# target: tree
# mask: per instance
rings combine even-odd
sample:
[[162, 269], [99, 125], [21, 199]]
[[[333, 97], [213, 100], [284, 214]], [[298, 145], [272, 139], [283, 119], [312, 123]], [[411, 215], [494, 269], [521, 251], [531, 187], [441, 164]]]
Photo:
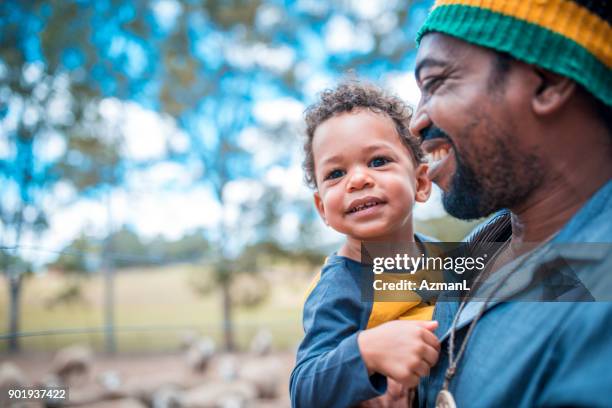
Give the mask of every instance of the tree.
[[48, 264], [48, 268], [72, 274], [83, 274], [93, 271], [96, 262], [92, 259], [100, 257], [101, 248], [99, 243], [92, 240], [83, 233], [62, 249], [56, 260]]
[[170, 241], [160, 236], [148, 241], [143, 239], [129, 226], [125, 225], [119, 229], [111, 233], [109, 237], [99, 238], [88, 236], [83, 232], [61, 250], [59, 256], [47, 265], [51, 269], [71, 274], [83, 274], [97, 271], [100, 267], [100, 260], [103, 255], [103, 247], [105, 242], [110, 242], [110, 255], [117, 268], [158, 265], [165, 265], [184, 262], [196, 262], [202, 260], [208, 250], [208, 242], [205, 237], [204, 231], [199, 230], [189, 233], [174, 241]]
[[[94, 103], [100, 92], [85, 81], [80, 72], [71, 72], [58, 57], [67, 53], [67, 44], [61, 41], [68, 36], [68, 32], [59, 33], [58, 28], [74, 19], [74, 13], [48, 16], [52, 6], [42, 3], [26, 3], [18, 5], [11, 2], [0, 4], [0, 14], [3, 18], [0, 53], [0, 115], [3, 131], [1, 142], [4, 148], [0, 160], [0, 184], [3, 194], [0, 198], [0, 215], [2, 231], [0, 242], [3, 250], [19, 254], [24, 237], [33, 238], [47, 229], [47, 216], [54, 203], [50, 204], [54, 187], [62, 183], [77, 191], [85, 191], [98, 186], [107, 175], [102, 176], [97, 169], [117, 169], [118, 159], [117, 141], [94, 134], [98, 119]], [[3, 271], [8, 281], [10, 290], [9, 319], [9, 351], [19, 350], [17, 339], [20, 295], [25, 270], [20, 263], [6, 264]], [[48, 155], [39, 153], [50, 145], [61, 146], [63, 153]]]

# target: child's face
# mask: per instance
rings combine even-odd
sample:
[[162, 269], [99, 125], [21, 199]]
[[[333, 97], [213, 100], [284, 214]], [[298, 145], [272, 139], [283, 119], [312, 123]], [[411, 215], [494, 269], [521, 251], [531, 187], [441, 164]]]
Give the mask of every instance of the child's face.
[[312, 145], [315, 167], [315, 174], [318, 190], [314, 195], [315, 203], [322, 218], [335, 230], [359, 240], [409, 239], [411, 237], [401, 237], [402, 232], [412, 231], [412, 209], [415, 201], [425, 201], [430, 194], [431, 182], [426, 178], [427, 167], [423, 164], [416, 166], [407, 147], [402, 143], [392, 120], [384, 114], [373, 113], [365, 108], [331, 117], [316, 128]]

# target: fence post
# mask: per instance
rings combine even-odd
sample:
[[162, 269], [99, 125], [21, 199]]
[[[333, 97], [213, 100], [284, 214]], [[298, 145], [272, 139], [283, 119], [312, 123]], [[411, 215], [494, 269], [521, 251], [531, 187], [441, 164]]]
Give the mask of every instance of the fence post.
[[114, 321], [114, 263], [112, 251], [112, 231], [113, 233], [112, 221], [111, 192], [109, 188], [107, 199], [108, 225], [108, 236], [104, 248], [104, 308], [104, 327], [105, 347], [106, 353], [113, 354], [116, 352], [116, 347]]

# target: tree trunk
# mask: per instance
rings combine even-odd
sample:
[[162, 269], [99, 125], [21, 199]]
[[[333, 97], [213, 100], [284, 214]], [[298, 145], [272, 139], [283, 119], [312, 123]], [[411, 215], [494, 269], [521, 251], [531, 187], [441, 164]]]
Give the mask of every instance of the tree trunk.
[[108, 261], [104, 273], [105, 277], [104, 281], [105, 293], [104, 310], [105, 308], [105, 326], [104, 330], [105, 336], [105, 349], [108, 354], [114, 354], [116, 351], [115, 330], [114, 323], [114, 285], [113, 278], [114, 272], [112, 264], [112, 261]]
[[230, 283], [228, 279], [224, 279], [221, 283], [223, 308], [223, 328], [224, 342], [226, 351], [234, 351], [235, 347], [234, 338], [232, 316], [232, 308], [230, 287]]
[[113, 228], [113, 219], [110, 190], [107, 197], [108, 236], [105, 242], [104, 251], [104, 327], [105, 351], [109, 354], [114, 354], [116, 351], [115, 325], [114, 312], [115, 307], [114, 284], [114, 266], [112, 238]]
[[20, 351], [19, 336], [18, 338], [19, 330], [20, 302], [21, 286], [23, 275], [21, 274], [8, 274], [10, 304], [8, 309], [9, 317], [9, 329], [8, 350], [12, 353], [16, 353]]

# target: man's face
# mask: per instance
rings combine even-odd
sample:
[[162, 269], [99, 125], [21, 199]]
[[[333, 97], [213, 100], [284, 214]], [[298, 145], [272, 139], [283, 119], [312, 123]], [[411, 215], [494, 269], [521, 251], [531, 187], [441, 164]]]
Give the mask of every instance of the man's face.
[[540, 184], [542, 176], [542, 166], [529, 139], [537, 136], [524, 131], [521, 121], [528, 120], [527, 95], [520, 83], [520, 73], [514, 73], [512, 60], [504, 69], [499, 66], [499, 60], [494, 52], [467, 43], [444, 34], [430, 33], [423, 37], [416, 57], [416, 77], [422, 95], [411, 124], [411, 132], [421, 138], [423, 147], [430, 158], [430, 177], [443, 189], [443, 201], [445, 208], [450, 214], [463, 219], [473, 219], [486, 216], [502, 208], [509, 208], [521, 202]]
[[316, 128], [312, 146], [315, 163], [315, 175], [318, 188], [314, 198], [318, 211], [328, 224], [337, 231], [359, 240], [383, 240], [406, 239], [403, 235], [405, 228], [411, 229], [411, 214], [415, 199], [422, 201], [428, 197], [430, 184], [426, 176], [426, 165], [419, 165], [416, 169], [408, 148], [402, 143], [392, 120], [384, 114], [374, 113], [363, 108], [353, 112], [343, 113], [330, 118]]

